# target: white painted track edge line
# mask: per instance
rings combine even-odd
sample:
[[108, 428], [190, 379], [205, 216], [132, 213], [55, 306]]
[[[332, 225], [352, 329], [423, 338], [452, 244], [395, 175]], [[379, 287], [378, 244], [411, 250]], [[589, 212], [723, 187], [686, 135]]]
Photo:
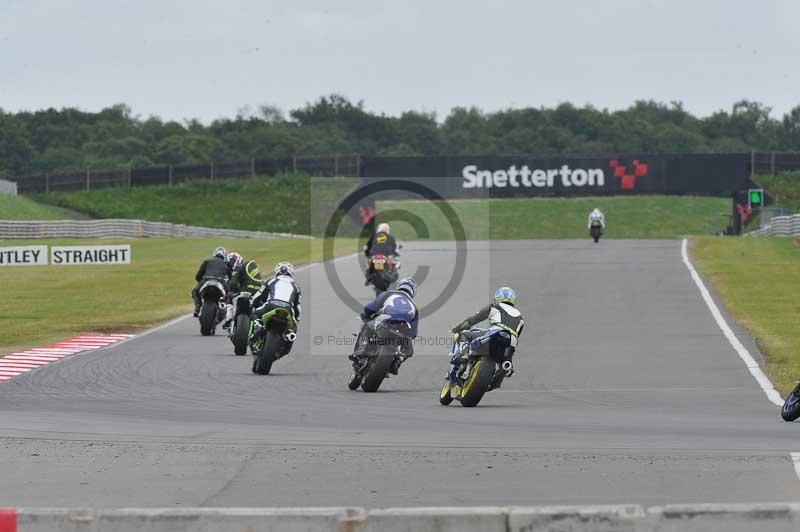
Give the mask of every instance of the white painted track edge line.
[[690, 260], [688, 256], [688, 240], [684, 238], [681, 247], [681, 253], [683, 261], [689, 271], [692, 278], [718, 326], [749, 371], [766, 395], [768, 400], [779, 407], [783, 404], [783, 400], [770, 380], [763, 371], [758, 363], [737, 337], [725, 319]]
[[799, 479], [800, 479], [800, 452], [791, 452], [790, 456], [792, 460], [795, 472]]

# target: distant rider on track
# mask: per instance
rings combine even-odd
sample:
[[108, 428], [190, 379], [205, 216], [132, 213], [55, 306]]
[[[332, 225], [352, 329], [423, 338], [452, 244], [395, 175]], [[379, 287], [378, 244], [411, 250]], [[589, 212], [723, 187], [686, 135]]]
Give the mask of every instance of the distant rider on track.
[[[289, 305], [293, 313], [292, 330], [296, 335], [297, 325], [300, 319], [302, 310], [301, 301], [301, 290], [294, 278], [294, 268], [289, 262], [279, 262], [274, 269], [274, 274], [254, 296], [252, 303], [254, 317], [260, 317], [276, 307], [276, 302], [282, 302]], [[281, 356], [288, 354], [294, 344], [284, 339], [280, 352]]]
[[368, 258], [376, 254], [380, 254], [388, 256], [398, 256], [397, 249], [397, 244], [393, 236], [390, 235], [390, 227], [388, 223], [382, 223], [378, 225], [374, 236], [370, 238], [364, 247], [364, 253]]
[[195, 305], [193, 317], [198, 317], [202, 303], [199, 292], [201, 285], [207, 280], [214, 279], [226, 284], [229, 278], [230, 274], [226, 261], [227, 254], [225, 248], [221, 247], [214, 248], [212, 257], [203, 261], [198, 270], [195, 277], [197, 283], [191, 293]]
[[[382, 223], [377, 226], [376, 234], [371, 237], [363, 248], [365, 256], [369, 258], [375, 255], [384, 255], [391, 258], [400, 256], [397, 252], [398, 246], [396, 240], [390, 234], [390, 227], [388, 223]], [[371, 283], [371, 278], [374, 273], [369, 267], [365, 273], [365, 286]]]
[[604, 232], [606, 226], [605, 221], [605, 217], [603, 213], [596, 207], [589, 215], [587, 224], [587, 228], [591, 230], [592, 222], [596, 220], [600, 221], [601, 225], [601, 231]]
[[[358, 358], [365, 354], [375, 331], [373, 319], [381, 314], [409, 323], [411, 328], [410, 333], [412, 341], [418, 334], [419, 313], [414, 298], [416, 294], [417, 284], [413, 278], [404, 278], [397, 283], [397, 288], [383, 292], [372, 301], [366, 304], [361, 315], [362, 326], [357, 339], [355, 350], [348, 358], [354, 362], [354, 368], [358, 362]], [[396, 360], [389, 372], [396, 375], [402, 361], [413, 356], [413, 346], [411, 342], [404, 345], [403, 360]]]
[[[488, 337], [487, 333], [496, 328], [505, 330], [512, 335], [518, 338], [521, 336], [524, 325], [524, 319], [522, 313], [516, 308], [517, 296], [514, 290], [508, 287], [500, 287], [495, 292], [493, 301], [468, 318], [458, 325], [452, 328], [451, 332], [455, 334], [453, 349], [451, 353], [451, 369], [449, 374], [451, 383], [456, 384], [456, 376], [460, 363], [461, 352], [459, 346], [460, 341], [474, 342], [473, 346], [480, 343], [481, 338]], [[513, 364], [505, 376], [510, 377], [514, 374], [513, 361], [514, 348], [509, 340], [509, 345], [497, 345], [496, 348], [512, 347], [505, 359]], [[485, 320], [489, 321], [490, 329], [472, 328], [477, 324]]]

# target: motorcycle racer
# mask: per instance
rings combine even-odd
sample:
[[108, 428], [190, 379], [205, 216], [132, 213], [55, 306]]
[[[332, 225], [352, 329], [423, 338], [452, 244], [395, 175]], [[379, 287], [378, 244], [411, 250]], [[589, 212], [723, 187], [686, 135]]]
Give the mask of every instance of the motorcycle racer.
[[[417, 284], [413, 278], [404, 278], [398, 282], [396, 289], [383, 292], [372, 301], [366, 304], [361, 315], [362, 324], [354, 351], [348, 358], [356, 364], [359, 358], [366, 353], [371, 337], [374, 332], [373, 319], [379, 315], [384, 314], [398, 320], [407, 322], [411, 328], [410, 333], [412, 339], [418, 335], [419, 312], [414, 299], [416, 294]], [[410, 342], [404, 346], [404, 359], [410, 358], [413, 354], [413, 346]], [[397, 360], [389, 371], [396, 375], [402, 360]]]
[[[274, 269], [274, 274], [254, 296], [252, 302], [253, 314], [259, 317], [276, 307], [275, 302], [288, 303], [293, 313], [292, 330], [296, 335], [297, 325], [300, 319], [302, 310], [301, 301], [301, 288], [294, 278], [294, 268], [289, 262], [279, 262]], [[284, 339], [280, 355], [288, 355], [294, 343]]]
[[606, 226], [605, 223], [605, 217], [603, 213], [598, 208], [594, 208], [590, 213], [588, 217], [587, 228], [591, 230], [592, 222], [595, 221], [600, 221], [601, 225], [602, 231], [604, 231]]
[[[460, 341], [466, 341], [473, 342], [473, 347], [480, 343], [481, 339], [490, 336], [492, 331], [498, 328], [506, 331], [518, 339], [524, 327], [524, 319], [522, 313], [516, 308], [517, 300], [516, 292], [512, 288], [506, 287], [496, 289], [492, 302], [479, 310], [479, 311], [451, 329], [455, 336], [451, 353], [451, 368], [449, 374], [451, 382], [455, 384], [455, 377], [458, 370], [461, 354]], [[506, 371], [506, 377], [510, 377], [514, 374], [513, 361], [514, 345], [502, 345], [503, 349], [510, 347], [509, 353], [506, 357], [507, 361], [512, 363], [511, 367]], [[476, 324], [488, 320], [490, 325], [490, 329], [473, 328]]]
[[193, 316], [198, 317], [202, 303], [200, 296], [199, 290], [204, 281], [212, 279], [227, 283], [230, 273], [226, 263], [227, 253], [224, 247], [218, 247], [214, 249], [212, 257], [203, 261], [200, 266], [195, 276], [196, 284], [191, 293], [195, 306]]

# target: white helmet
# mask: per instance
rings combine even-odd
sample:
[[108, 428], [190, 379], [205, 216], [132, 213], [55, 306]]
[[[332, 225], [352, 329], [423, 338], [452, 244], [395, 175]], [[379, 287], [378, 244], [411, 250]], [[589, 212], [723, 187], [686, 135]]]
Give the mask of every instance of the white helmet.
[[390, 233], [390, 227], [388, 223], [380, 223], [377, 227], [376, 233], [380, 233], [382, 232], [388, 234]]
[[287, 262], [280, 262], [275, 266], [274, 271], [275, 275], [286, 275], [290, 277], [294, 277], [294, 268], [291, 263]]

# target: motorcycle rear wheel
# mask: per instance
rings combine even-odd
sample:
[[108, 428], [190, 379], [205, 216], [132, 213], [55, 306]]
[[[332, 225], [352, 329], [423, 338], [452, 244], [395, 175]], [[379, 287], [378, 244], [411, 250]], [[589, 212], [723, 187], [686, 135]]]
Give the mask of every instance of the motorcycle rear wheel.
[[392, 347], [388, 346], [383, 346], [380, 352], [371, 363], [367, 372], [364, 377], [361, 387], [364, 392], [371, 393], [376, 392], [387, 375], [394, 359], [394, 352]]
[[236, 319], [234, 326], [233, 342], [235, 355], [242, 356], [246, 354], [248, 345], [250, 322], [250, 317], [245, 314], [241, 314]]
[[213, 335], [216, 323], [217, 311], [217, 305], [210, 301], [205, 301], [202, 306], [199, 317], [201, 333], [204, 336], [208, 336]]
[[476, 407], [488, 389], [494, 375], [495, 367], [495, 363], [493, 359], [487, 356], [482, 356], [473, 366], [469, 377], [463, 386], [460, 401], [463, 407]]
[[279, 335], [271, 331], [267, 331], [263, 346], [260, 352], [254, 361], [253, 368], [253, 372], [260, 375], [267, 375], [271, 372], [271, 367], [275, 360], [275, 353], [277, 353], [280, 347], [281, 339]]

